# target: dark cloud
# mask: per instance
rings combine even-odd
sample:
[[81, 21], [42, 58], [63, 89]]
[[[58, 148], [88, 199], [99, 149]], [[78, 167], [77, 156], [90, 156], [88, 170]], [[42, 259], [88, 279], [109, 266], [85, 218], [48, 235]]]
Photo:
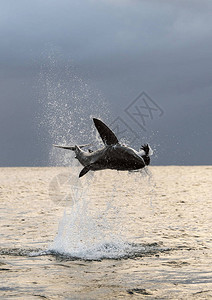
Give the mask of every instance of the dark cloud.
[[[87, 92], [86, 101], [96, 102], [99, 94], [109, 102], [110, 108], [109, 120], [121, 115], [135, 131], [139, 131], [138, 127], [126, 114], [124, 110], [141, 91], [145, 91], [164, 111], [164, 115], [148, 122], [147, 131], [139, 133], [141, 138], [150, 140], [157, 150], [158, 154], [154, 164], [211, 164], [211, 139], [210, 135], [212, 99], [212, 58], [212, 23], [211, 14], [212, 4], [209, 0], [198, 1], [194, 0], [174, 1], [156, 0], [148, 1], [99, 1], [95, 0], [73, 1], [67, 0], [21, 1], [1, 1], [0, 18], [0, 87], [1, 91], [0, 100], [1, 105], [0, 116], [1, 121], [0, 136], [2, 145], [0, 150], [1, 166], [47, 164], [49, 147], [52, 141], [48, 134], [48, 130], [38, 126], [40, 121], [34, 117], [42, 113], [40, 98], [44, 87], [39, 80], [41, 72], [43, 80], [48, 77], [49, 65], [57, 61], [58, 66], [54, 71], [57, 75], [51, 75], [51, 86], [54, 90], [59, 77], [65, 91], [70, 95], [74, 76], [82, 78], [83, 84], [79, 85], [78, 98], [83, 98], [86, 82], [95, 92]], [[139, 146], [140, 140], [134, 143]], [[56, 95], [60, 95], [60, 87]]]

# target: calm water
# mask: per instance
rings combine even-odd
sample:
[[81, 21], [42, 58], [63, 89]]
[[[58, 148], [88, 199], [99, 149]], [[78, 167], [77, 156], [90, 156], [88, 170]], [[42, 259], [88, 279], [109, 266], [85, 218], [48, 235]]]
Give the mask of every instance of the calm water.
[[78, 168], [0, 168], [0, 217], [1, 227], [0, 272], [1, 279], [0, 299], [146, 299], [212, 299], [212, 204], [212, 170], [212, 166], [186, 167], [168, 166], [170, 167], [151, 167], [146, 171], [133, 173], [110, 171], [96, 172], [77, 180]]

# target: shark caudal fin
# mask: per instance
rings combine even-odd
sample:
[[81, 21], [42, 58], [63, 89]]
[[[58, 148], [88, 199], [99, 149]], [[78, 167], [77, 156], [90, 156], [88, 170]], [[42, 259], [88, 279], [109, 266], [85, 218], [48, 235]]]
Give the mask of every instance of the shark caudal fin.
[[93, 118], [94, 123], [96, 128], [99, 133], [102, 140], [105, 145], [114, 145], [119, 143], [117, 138], [110, 128], [100, 120], [95, 118]]
[[[76, 146], [67, 146], [57, 145], [53, 145], [54, 147], [61, 148], [74, 151], [76, 150]], [[91, 146], [91, 144], [83, 144], [85, 145], [80, 145], [77, 147], [81, 148], [89, 146]]]

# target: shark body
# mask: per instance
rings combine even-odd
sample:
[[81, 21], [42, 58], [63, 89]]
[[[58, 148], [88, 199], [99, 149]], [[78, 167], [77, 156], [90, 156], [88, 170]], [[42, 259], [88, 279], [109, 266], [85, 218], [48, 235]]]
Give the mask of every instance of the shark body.
[[135, 149], [120, 144], [117, 138], [110, 128], [99, 119], [93, 118], [94, 124], [100, 135], [104, 144], [104, 147], [95, 151], [85, 151], [81, 149], [89, 145], [89, 144], [77, 146], [66, 146], [54, 145], [57, 147], [74, 151], [77, 158], [84, 168], [80, 171], [79, 177], [81, 177], [91, 170], [94, 171], [108, 169], [112, 169], [124, 171], [131, 171], [141, 169], [150, 163], [150, 157], [152, 151], [148, 144], [142, 145], [140, 151], [133, 150]]

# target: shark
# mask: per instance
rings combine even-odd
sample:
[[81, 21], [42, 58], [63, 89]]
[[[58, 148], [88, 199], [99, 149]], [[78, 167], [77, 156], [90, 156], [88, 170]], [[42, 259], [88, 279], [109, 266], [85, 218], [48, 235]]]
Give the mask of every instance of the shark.
[[79, 178], [83, 176], [90, 171], [93, 171], [109, 169], [121, 171], [133, 171], [141, 169], [150, 164], [150, 157], [153, 153], [151, 147], [147, 144], [142, 145], [139, 151], [127, 146], [120, 143], [118, 139], [114, 133], [104, 122], [97, 118], [93, 118], [94, 124], [103, 142], [104, 146], [96, 151], [89, 149], [85, 151], [82, 149], [88, 147], [92, 144], [76, 145], [72, 146], [60, 145], [54, 145], [55, 147], [75, 151], [75, 158], [79, 161], [83, 168], [79, 174]]

